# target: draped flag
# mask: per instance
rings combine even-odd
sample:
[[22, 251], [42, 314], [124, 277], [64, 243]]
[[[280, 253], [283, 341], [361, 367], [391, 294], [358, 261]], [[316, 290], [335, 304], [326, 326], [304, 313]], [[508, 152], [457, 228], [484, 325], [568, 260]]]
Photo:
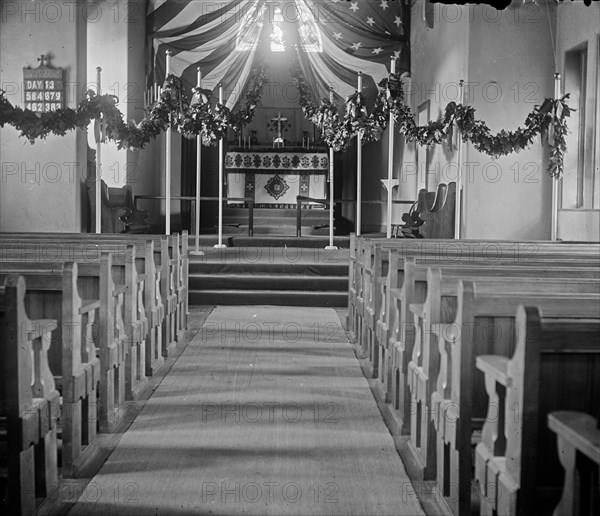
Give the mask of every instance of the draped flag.
[[410, 18], [408, 2], [403, 0], [220, 0], [150, 0], [147, 15], [147, 32], [149, 39], [150, 83], [161, 83], [165, 75], [165, 50], [170, 49], [172, 53], [170, 73], [181, 76], [188, 90], [195, 86], [196, 68], [201, 67], [204, 87], [214, 91], [221, 82], [227, 94], [227, 106], [233, 108], [239, 101], [254, 64], [260, 59], [268, 63], [268, 52], [296, 46], [304, 73], [318, 95], [323, 95], [330, 87], [343, 99], [356, 90], [356, 75], [359, 70], [376, 82], [388, 76], [391, 56], [398, 57], [397, 72], [408, 71], [410, 66], [409, 43], [409, 22]]

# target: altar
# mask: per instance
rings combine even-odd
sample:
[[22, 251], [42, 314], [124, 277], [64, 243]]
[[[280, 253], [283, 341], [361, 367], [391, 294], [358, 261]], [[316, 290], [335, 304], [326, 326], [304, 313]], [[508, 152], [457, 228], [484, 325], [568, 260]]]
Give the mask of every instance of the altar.
[[301, 195], [321, 199], [327, 197], [327, 176], [329, 169], [329, 155], [324, 149], [318, 148], [309, 149], [297, 146], [276, 148], [265, 146], [252, 146], [252, 148], [234, 147], [225, 154], [225, 167], [228, 197], [248, 197], [254, 199], [256, 208], [294, 208], [296, 204], [296, 196]]

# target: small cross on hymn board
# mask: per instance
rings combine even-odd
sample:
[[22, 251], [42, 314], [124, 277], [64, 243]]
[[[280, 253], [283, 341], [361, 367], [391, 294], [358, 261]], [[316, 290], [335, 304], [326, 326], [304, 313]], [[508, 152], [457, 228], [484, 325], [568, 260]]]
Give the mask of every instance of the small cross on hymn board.
[[282, 137], [282, 124], [287, 122], [289, 120], [286, 118], [281, 116], [281, 112], [279, 112], [277, 117], [271, 119], [271, 123], [272, 122], [277, 124], [277, 138], [274, 139], [273, 143], [273, 147], [278, 146], [284, 147], [284, 141]]
[[47, 57], [43, 54], [37, 59], [40, 63], [41, 68], [42, 67], [46, 66]]

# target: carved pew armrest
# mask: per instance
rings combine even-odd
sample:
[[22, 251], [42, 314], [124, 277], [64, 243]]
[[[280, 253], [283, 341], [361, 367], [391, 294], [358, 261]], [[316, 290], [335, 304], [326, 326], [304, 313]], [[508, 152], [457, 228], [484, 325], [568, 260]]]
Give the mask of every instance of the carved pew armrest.
[[586, 413], [574, 411], [556, 411], [547, 415], [548, 427], [561, 439], [566, 443], [585, 455], [594, 462], [600, 465], [600, 430], [596, 419]]
[[443, 339], [451, 343], [455, 343], [460, 333], [458, 326], [454, 323], [431, 323], [431, 330], [439, 339]]
[[[512, 384], [508, 371], [509, 358], [496, 355], [481, 355], [476, 357], [476, 367], [485, 374], [485, 386], [488, 397], [488, 408], [486, 418], [482, 430], [481, 442], [476, 446], [475, 471], [475, 477], [479, 482], [485, 497], [490, 497], [494, 491], [499, 474], [505, 471], [507, 438], [505, 429], [505, 425], [507, 420], [506, 391]], [[496, 500], [493, 506], [496, 507]]]
[[124, 284], [118, 284], [120, 285], [115, 285], [113, 292], [113, 295], [116, 297], [127, 292], [128, 286]]
[[486, 378], [490, 378], [505, 387], [511, 387], [511, 381], [507, 371], [509, 359], [505, 357], [496, 355], [481, 355], [476, 358], [476, 367], [485, 374]]
[[425, 319], [425, 308], [424, 310], [425, 305], [423, 304], [410, 304], [409, 307], [410, 312], [417, 316], [421, 319]]
[[100, 308], [101, 303], [100, 300], [83, 300], [82, 305], [79, 309], [79, 314], [83, 315], [84, 314], [94, 311]]
[[27, 340], [31, 341], [40, 338], [44, 335], [50, 333], [58, 328], [57, 320], [45, 319], [40, 319], [36, 320], [27, 320]]

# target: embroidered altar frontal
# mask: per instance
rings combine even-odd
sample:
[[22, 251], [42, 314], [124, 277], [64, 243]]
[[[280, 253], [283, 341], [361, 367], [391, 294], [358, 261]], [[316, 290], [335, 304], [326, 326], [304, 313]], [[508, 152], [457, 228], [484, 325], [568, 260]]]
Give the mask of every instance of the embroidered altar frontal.
[[227, 175], [227, 187], [228, 197], [249, 197], [254, 199], [256, 207], [291, 208], [296, 206], [296, 196], [300, 195], [322, 199], [326, 197], [326, 181], [329, 168], [329, 159], [327, 153], [307, 150], [285, 149], [263, 149], [255, 151], [249, 150], [227, 152], [225, 158], [225, 167]]

